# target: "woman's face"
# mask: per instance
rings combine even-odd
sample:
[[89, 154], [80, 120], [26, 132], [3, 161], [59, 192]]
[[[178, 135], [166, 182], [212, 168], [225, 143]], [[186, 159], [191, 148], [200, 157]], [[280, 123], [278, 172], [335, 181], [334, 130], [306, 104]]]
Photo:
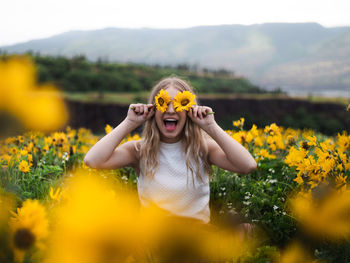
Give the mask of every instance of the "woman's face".
[[160, 134], [160, 141], [167, 143], [174, 143], [180, 140], [182, 136], [182, 131], [186, 122], [187, 115], [187, 111], [176, 112], [173, 106], [173, 100], [179, 91], [179, 90], [172, 86], [169, 87], [164, 90], [167, 91], [172, 100], [168, 105], [167, 110], [163, 113], [157, 110], [155, 114], [156, 123], [158, 127]]

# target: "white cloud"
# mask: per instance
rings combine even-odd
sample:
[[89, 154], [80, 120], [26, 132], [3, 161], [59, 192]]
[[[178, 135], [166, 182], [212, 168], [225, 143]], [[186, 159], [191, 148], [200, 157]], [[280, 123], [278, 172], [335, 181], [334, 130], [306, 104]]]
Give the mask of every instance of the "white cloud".
[[137, 28], [141, 27], [162, 28], [181, 28], [202, 25], [237, 24], [249, 24], [269, 22], [317, 22], [325, 26], [350, 25], [350, 1], [346, 0], [247, 0], [218, 0], [214, 1], [182, 0], [175, 1], [157, 0], [136, 0], [122, 1], [116, 0], [112, 1], [108, 0], [62, 0], [58, 1], [48, 0], [2, 0], [1, 6], [2, 12], [0, 19], [0, 45], [10, 44], [45, 37], [71, 30], [79, 30], [98, 29], [108, 27], [120, 27]]

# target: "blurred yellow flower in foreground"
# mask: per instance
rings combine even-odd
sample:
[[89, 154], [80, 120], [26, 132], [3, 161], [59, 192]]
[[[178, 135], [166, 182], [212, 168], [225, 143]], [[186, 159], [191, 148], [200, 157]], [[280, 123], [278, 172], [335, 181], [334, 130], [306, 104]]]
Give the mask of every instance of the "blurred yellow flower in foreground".
[[37, 86], [36, 81], [36, 71], [33, 63], [29, 58], [23, 57], [15, 57], [4, 61], [5, 60], [0, 61], [0, 112], [3, 111], [7, 112], [15, 117], [28, 129], [43, 131], [45, 132], [58, 129], [64, 125], [68, 119], [68, 112], [62, 98], [57, 89], [50, 85]]
[[279, 261], [277, 262], [280, 263], [316, 263], [321, 261], [314, 260], [298, 243], [292, 242], [294, 243], [289, 244], [286, 248], [282, 253]]
[[14, 202], [10, 197], [5, 195], [2, 193], [2, 189], [0, 187], [0, 232], [2, 228], [8, 221], [9, 215], [10, 215], [9, 212], [12, 208], [14, 204]]
[[[291, 199], [291, 209], [297, 219], [304, 227], [307, 232], [318, 238], [326, 238], [332, 240], [338, 240], [350, 238], [350, 191], [345, 191], [327, 190], [327, 185], [323, 188], [315, 189], [313, 196], [311, 192], [305, 193], [300, 193], [295, 197]], [[327, 191], [328, 193], [323, 193]]]
[[18, 262], [22, 262], [24, 258], [25, 252], [34, 246], [42, 250], [45, 247], [43, 242], [48, 235], [48, 221], [46, 212], [45, 207], [40, 204], [38, 200], [33, 200], [27, 199], [23, 204], [22, 208], [17, 208], [17, 214], [13, 213], [14, 217], [11, 218], [9, 224], [11, 232], [12, 239], [11, 240], [11, 245], [14, 249], [15, 261]]
[[198, 221], [174, 216], [152, 204], [147, 207], [141, 207], [136, 193], [108, 177], [103, 177], [98, 173], [87, 173], [83, 171], [78, 171], [69, 180], [65, 188], [65, 193], [64, 199], [51, 210], [55, 216], [55, 222], [50, 240], [50, 246], [45, 263], [64, 263], [135, 262], [148, 262], [152, 258], [152, 262], [193, 262], [198, 259], [231, 259], [244, 255], [251, 244], [237, 234], [226, 231], [214, 231], [208, 226]]
[[111, 179], [106, 179], [98, 174], [90, 174], [79, 171], [69, 181], [66, 186], [64, 200], [55, 208], [54, 214], [56, 215], [55, 220], [60, 223], [55, 225], [51, 237], [51, 246], [46, 262], [55, 263], [53, 262], [77, 263], [82, 262], [86, 263], [101, 262], [124, 262], [133, 255], [142, 254], [146, 242], [151, 242], [153, 237], [157, 234], [157, 227], [162, 224], [161, 216], [157, 216], [158, 210], [148, 210], [141, 213], [137, 197], [123, 188]]

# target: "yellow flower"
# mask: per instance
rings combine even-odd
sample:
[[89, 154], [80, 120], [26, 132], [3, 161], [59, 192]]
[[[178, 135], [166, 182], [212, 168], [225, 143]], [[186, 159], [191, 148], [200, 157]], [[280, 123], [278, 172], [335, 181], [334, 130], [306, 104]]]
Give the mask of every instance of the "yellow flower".
[[12, 148], [10, 148], [9, 153], [13, 155], [15, 155], [17, 153], [17, 149], [14, 147]]
[[33, 142], [31, 142], [27, 145], [26, 150], [29, 152], [31, 152], [34, 146]]
[[[137, 196], [123, 188], [123, 186], [114, 181], [110, 178], [103, 178], [98, 174], [93, 173], [89, 174], [80, 171], [75, 173], [73, 178], [69, 179], [65, 188], [66, 192], [67, 201], [56, 207], [54, 213], [59, 224], [55, 224], [51, 236], [51, 246], [48, 251], [48, 258], [43, 262], [53, 263], [60, 262], [71, 263], [82, 262], [89, 263], [106, 262], [132, 262], [126, 261], [132, 253], [142, 250], [145, 245], [145, 240], [151, 240], [156, 238], [157, 230], [164, 220], [164, 217], [160, 217], [161, 212], [151, 206], [141, 211], [139, 207]], [[145, 262], [145, 260], [131, 261], [134, 262]], [[74, 240], [74, 242], [69, 242], [69, 240]]]
[[288, 154], [285, 159], [285, 163], [289, 165], [290, 166], [298, 166], [299, 164], [299, 163], [303, 162], [303, 159], [306, 158], [307, 154], [307, 151], [304, 149], [302, 148], [296, 149], [293, 145], [290, 149]]
[[61, 147], [68, 142], [67, 138], [65, 133], [61, 132], [55, 132], [53, 136], [54, 137], [53, 139], [53, 143], [57, 146]]
[[310, 142], [306, 143], [310, 146], [316, 146], [317, 145], [316, 142], [317, 140], [315, 136], [307, 136], [306, 139]]
[[[73, 263], [82, 262], [87, 263], [110, 262], [147, 262], [152, 253], [152, 262], [198, 262], [199, 258], [206, 259], [211, 262], [225, 262], [231, 259], [235, 259], [245, 254], [252, 245], [248, 238], [243, 240], [235, 231], [213, 231], [202, 223], [179, 217], [171, 216], [168, 211], [157, 208], [152, 202], [146, 207], [140, 208], [137, 195], [110, 177], [102, 178], [100, 173], [90, 173], [79, 171], [66, 182], [66, 202], [53, 208], [53, 212], [56, 216], [55, 220], [60, 224], [53, 224], [53, 230], [50, 235], [50, 246], [47, 251], [46, 258], [43, 262], [50, 263]], [[173, 253], [180, 250], [181, 248], [181, 253]]]
[[8, 164], [11, 158], [11, 156], [7, 154], [4, 154], [0, 156], [0, 160], [5, 160]]
[[345, 176], [345, 178], [343, 173], [341, 173], [335, 178], [336, 188], [341, 191], [345, 191], [347, 187], [347, 183], [346, 182], [347, 176]]
[[256, 137], [255, 136], [254, 141], [255, 146], [260, 147], [264, 146], [263, 145], [263, 139], [259, 136], [260, 137]]
[[339, 151], [342, 152], [346, 151], [350, 146], [350, 136], [346, 136], [345, 134], [341, 135], [338, 132], [337, 139], [337, 144], [339, 147]]
[[19, 170], [22, 172], [26, 173], [29, 172], [30, 168], [30, 167], [27, 161], [23, 160], [22, 160], [19, 166]]
[[107, 135], [109, 133], [113, 130], [113, 126], [112, 128], [108, 123], [105, 127], [105, 131]]
[[48, 236], [48, 221], [45, 209], [39, 202], [38, 200], [34, 200], [28, 199], [23, 204], [22, 208], [17, 208], [17, 214], [13, 213], [14, 217], [9, 221], [10, 228], [13, 238], [12, 240], [14, 248], [20, 250], [25, 250], [29, 249], [35, 245], [41, 247], [44, 245], [39, 243]]
[[15, 143], [16, 139], [15, 137], [10, 137], [6, 139], [5, 142], [7, 145]]
[[[350, 219], [345, 212], [349, 211], [350, 205], [350, 191], [346, 191], [342, 192], [329, 190], [329, 194], [324, 196], [321, 198], [316, 197], [310, 192], [306, 193], [299, 193], [297, 196], [290, 199], [291, 208], [296, 218], [304, 227], [307, 232], [317, 237], [325, 237], [333, 240], [337, 240], [350, 237]], [[324, 192], [328, 190], [322, 190], [319, 192]]]
[[243, 127], [245, 119], [242, 117], [239, 119], [241, 120], [233, 121], [233, 126], [238, 127]]
[[276, 159], [276, 155], [270, 154], [267, 150], [263, 148], [264, 149], [260, 149], [260, 151], [257, 151], [257, 155], [261, 158], [260, 159], [270, 158], [268, 159]]
[[31, 165], [33, 161], [33, 157], [32, 154], [28, 154], [27, 158], [28, 156], [28, 161], [30, 165]]
[[20, 155], [23, 156], [27, 155], [29, 153], [24, 149], [22, 150], [20, 150]]
[[184, 110], [188, 111], [194, 104], [196, 104], [195, 100], [196, 96], [189, 91], [182, 91], [184, 92], [180, 92], [175, 96], [174, 101], [174, 108], [175, 108], [177, 112], [181, 112]]
[[272, 136], [275, 135], [279, 135], [281, 131], [281, 128], [279, 127], [274, 123], [273, 123], [269, 126], [265, 126], [264, 132], [267, 133]]
[[155, 98], [155, 102], [157, 109], [158, 110], [162, 112], [162, 113], [166, 111], [167, 107], [171, 100], [171, 99], [167, 91], [164, 91], [162, 88]]
[[0, 61], [0, 111], [5, 111], [15, 117], [28, 129], [32, 129], [44, 131], [56, 130], [62, 127], [68, 119], [68, 111], [62, 97], [59, 93], [57, 89], [50, 85], [42, 86], [39, 87], [36, 83], [36, 73], [35, 66], [31, 59], [24, 57], [15, 57], [4, 61]]
[[50, 192], [49, 194], [51, 199], [54, 200], [59, 201], [62, 195], [62, 192], [60, 188], [57, 188], [55, 192], [54, 190], [51, 186], [50, 188]]
[[303, 249], [301, 245], [293, 242], [293, 243], [287, 246], [287, 247], [281, 254], [280, 260], [277, 262], [284, 263], [293, 263], [297, 262], [310, 263], [316, 263], [319, 261], [316, 261]]

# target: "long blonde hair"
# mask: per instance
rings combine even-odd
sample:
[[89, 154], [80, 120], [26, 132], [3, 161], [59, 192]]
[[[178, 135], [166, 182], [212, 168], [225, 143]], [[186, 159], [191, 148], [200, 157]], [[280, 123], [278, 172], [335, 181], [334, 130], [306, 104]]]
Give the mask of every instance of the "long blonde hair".
[[[209, 177], [212, 172], [211, 166], [208, 159], [208, 149], [205, 138], [207, 134], [203, 132], [201, 128], [197, 125], [188, 117], [187, 118], [182, 133], [183, 148], [186, 155], [186, 162], [187, 170], [191, 172], [193, 185], [194, 185], [194, 175], [198, 176], [203, 183], [203, 179], [201, 175], [201, 165], [204, 165], [204, 170]], [[140, 154], [141, 158], [140, 163], [140, 168], [144, 171], [144, 175], [153, 177], [158, 167], [159, 163], [157, 156], [160, 143], [160, 135], [154, 116], [150, 120], [146, 121], [142, 134], [142, 139], [140, 143]], [[154, 99], [161, 89], [166, 89], [170, 87], [174, 87], [180, 91], [189, 91], [194, 93], [193, 88], [185, 81], [178, 77], [173, 77], [168, 77], [161, 80], [152, 89], [147, 103], [153, 104], [155, 103]], [[196, 167], [194, 167], [191, 161], [192, 159]], [[187, 183], [188, 181], [188, 172], [187, 173]], [[198, 100], [196, 100], [197, 106], [198, 104]]]

